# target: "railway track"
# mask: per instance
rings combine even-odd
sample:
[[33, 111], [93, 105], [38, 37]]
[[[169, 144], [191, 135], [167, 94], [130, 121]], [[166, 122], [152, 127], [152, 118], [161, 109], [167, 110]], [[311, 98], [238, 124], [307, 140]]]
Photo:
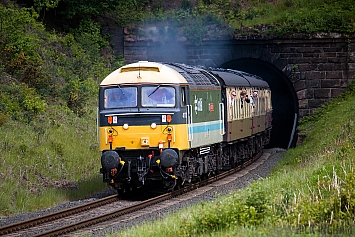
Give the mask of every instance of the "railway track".
[[236, 172], [241, 170], [252, 163], [260, 157], [262, 153], [259, 153], [252, 159], [230, 170], [209, 178], [192, 185], [186, 186], [178, 190], [155, 197], [149, 199], [145, 201], [141, 201], [128, 207], [120, 208], [115, 207], [115, 202], [119, 201], [118, 195], [114, 195], [85, 204], [61, 211], [36, 218], [5, 226], [0, 228], [0, 236], [6, 236], [10, 237], [19, 236], [63, 236], [94, 225], [131, 213], [138, 211], [153, 205], [179, 196], [193, 190], [222, 179]]

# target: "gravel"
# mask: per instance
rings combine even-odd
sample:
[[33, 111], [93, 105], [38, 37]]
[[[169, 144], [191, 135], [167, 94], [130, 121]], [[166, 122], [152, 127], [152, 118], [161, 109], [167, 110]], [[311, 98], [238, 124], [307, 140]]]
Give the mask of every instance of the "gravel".
[[[270, 173], [272, 169], [282, 157], [282, 155], [286, 149], [276, 148], [264, 150], [270, 155], [266, 161], [262, 163], [254, 169], [248, 171], [245, 175], [223, 185], [217, 185], [213, 188], [207, 191], [186, 200], [183, 200], [171, 206], [158, 210], [150, 212], [146, 214], [140, 215], [136, 218], [122, 223], [122, 222], [113, 223], [109, 226], [106, 224], [105, 228], [100, 228], [91, 232], [91, 236], [104, 236], [108, 233], [114, 233], [122, 230], [142, 223], [148, 221], [152, 221], [183, 208], [193, 205], [202, 201], [209, 201], [231, 192], [245, 187], [255, 180], [262, 178], [266, 178]], [[52, 208], [30, 213], [26, 213], [14, 216], [2, 218], [0, 221], [0, 227], [26, 220], [45, 215], [85, 203], [88, 202], [115, 194], [115, 190], [108, 189], [103, 192], [98, 193], [87, 199], [63, 203]]]

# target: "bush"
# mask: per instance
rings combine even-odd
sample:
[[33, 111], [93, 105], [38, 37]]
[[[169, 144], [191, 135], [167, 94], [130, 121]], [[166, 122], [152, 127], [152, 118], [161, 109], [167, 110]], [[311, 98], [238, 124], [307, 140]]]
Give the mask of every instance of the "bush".
[[9, 118], [7, 114], [1, 111], [0, 112], [0, 127], [6, 124], [6, 123]]
[[268, 216], [272, 217], [269, 201], [270, 203], [270, 194], [265, 190], [260, 189], [257, 185], [251, 185], [244, 193], [238, 192], [220, 199], [215, 203], [203, 203], [195, 208], [197, 208], [192, 217], [193, 222], [188, 225], [184, 225], [181, 227], [183, 232], [187, 235], [194, 233], [202, 234], [204, 233], [208, 233], [235, 226], [254, 226], [260, 224]]
[[2, 89], [3, 93], [1, 93], [0, 98], [0, 108], [3, 114], [10, 115], [12, 119], [27, 123], [40, 114], [44, 113], [46, 109], [46, 103], [37, 92], [35, 88], [29, 88], [25, 83], [18, 85], [2, 85]]
[[30, 88], [26, 85], [22, 83], [22, 87], [20, 89], [20, 103], [22, 108], [26, 111], [30, 112], [34, 116], [39, 114], [45, 112], [46, 104], [46, 102], [39, 96], [34, 88]]

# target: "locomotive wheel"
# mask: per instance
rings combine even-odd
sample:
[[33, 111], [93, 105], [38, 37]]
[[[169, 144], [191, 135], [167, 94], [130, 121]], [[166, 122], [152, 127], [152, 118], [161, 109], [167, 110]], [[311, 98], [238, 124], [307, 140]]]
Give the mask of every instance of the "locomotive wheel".
[[126, 193], [126, 188], [124, 187], [117, 189], [118, 194], [122, 195]]
[[182, 188], [183, 188], [184, 184], [183, 186], [181, 178], [179, 178], [176, 183], [174, 190], [178, 190]]
[[175, 188], [177, 184], [178, 183], [176, 179], [172, 179], [174, 180], [166, 181], [164, 183], [164, 189], [167, 189], [169, 191], [173, 191]]
[[136, 187], [129, 184], [123, 184], [121, 188], [117, 189], [118, 194], [122, 195], [123, 194], [130, 192], [136, 189]]

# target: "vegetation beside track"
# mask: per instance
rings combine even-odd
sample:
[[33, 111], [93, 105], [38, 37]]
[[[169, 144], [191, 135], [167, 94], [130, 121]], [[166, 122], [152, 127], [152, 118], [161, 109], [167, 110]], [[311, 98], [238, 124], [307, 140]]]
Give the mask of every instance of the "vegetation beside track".
[[[102, 38], [95, 24], [91, 26], [90, 33], [84, 30], [66, 34], [60, 34], [46, 31], [43, 24], [38, 21], [38, 15], [31, 9], [12, 7], [6, 7], [0, 4], [0, 147], [0, 201], [0, 217], [23, 212], [33, 211], [50, 207], [60, 202], [82, 198], [105, 188], [99, 173], [100, 165], [100, 158], [96, 135], [96, 114], [98, 85], [101, 80], [112, 71], [122, 65], [122, 59], [114, 56], [108, 46], [108, 42]], [[101, 55], [101, 51], [106, 51], [105, 57]]]
[[353, 112], [355, 105], [355, 81], [353, 81], [348, 90], [339, 98], [333, 100], [318, 111], [312, 116], [305, 118], [299, 128], [306, 137], [302, 144], [295, 148], [290, 149], [285, 153], [283, 159], [270, 177], [256, 181], [245, 189], [230, 194], [212, 202], [203, 202], [195, 206], [170, 215], [162, 220], [144, 224], [120, 233], [114, 233], [108, 236], [119, 236], [123, 237], [136, 236], [148, 237], [173, 236], [273, 236], [350, 236], [355, 230], [355, 123]]

